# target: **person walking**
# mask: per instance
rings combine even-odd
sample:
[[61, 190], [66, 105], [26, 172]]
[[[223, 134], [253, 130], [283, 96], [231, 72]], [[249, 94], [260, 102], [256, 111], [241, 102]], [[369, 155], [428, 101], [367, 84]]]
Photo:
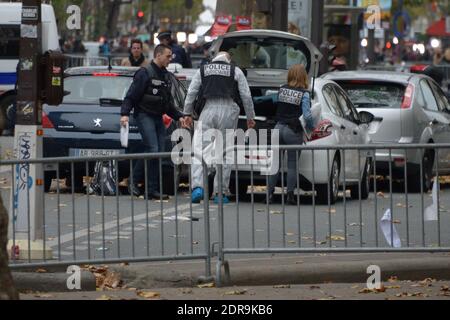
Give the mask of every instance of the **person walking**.
[[[184, 106], [185, 126], [191, 126], [195, 100], [202, 86], [202, 96], [198, 98], [205, 99], [205, 104], [199, 118], [199, 124], [194, 132], [193, 142], [194, 154], [200, 154], [209, 149], [215, 143], [205, 138], [204, 133], [210, 129], [218, 129], [222, 135], [223, 142], [233, 141], [234, 131], [237, 127], [240, 111], [237, 101], [243, 105], [247, 118], [247, 128], [255, 128], [255, 112], [250, 90], [245, 76], [241, 69], [231, 64], [230, 55], [226, 52], [219, 52], [211, 62], [203, 66], [195, 74], [189, 87]], [[198, 204], [204, 196], [203, 181], [203, 166], [194, 159], [191, 167], [192, 179], [192, 190], [191, 201]], [[229, 193], [229, 185], [233, 159], [227, 159], [223, 166], [223, 189], [224, 193], [223, 202], [228, 204], [229, 198], [225, 195]], [[218, 204], [218, 174], [216, 173], [214, 181], [214, 202]]]
[[[274, 130], [279, 130], [280, 135], [280, 145], [299, 145], [303, 144], [303, 138], [302, 127], [299, 118], [303, 115], [307, 129], [313, 129], [313, 120], [310, 109], [310, 94], [308, 90], [308, 76], [304, 66], [301, 64], [295, 64], [288, 71], [287, 83], [280, 88], [277, 100], [277, 111], [276, 115], [277, 123]], [[287, 194], [287, 203], [296, 205], [294, 194], [297, 178], [297, 153], [300, 158], [300, 151], [288, 151]], [[273, 203], [273, 196], [275, 188], [279, 178], [279, 169], [276, 174], [269, 177], [269, 184], [268, 189], [269, 199], [265, 199], [270, 203]], [[280, 166], [283, 163], [280, 156]]]
[[144, 67], [148, 66], [149, 62], [145, 57], [143, 53], [143, 42], [139, 39], [133, 39], [131, 42], [130, 49], [130, 53], [129, 57], [125, 58], [121, 61], [121, 66], [125, 66]]
[[164, 31], [160, 33], [159, 33], [157, 37], [161, 44], [163, 44], [169, 46], [172, 50], [173, 55], [172, 60], [171, 62], [181, 64], [183, 68], [192, 68], [192, 64], [190, 58], [183, 47], [179, 46], [172, 38], [172, 32], [170, 31]]
[[[175, 108], [171, 94], [171, 86], [170, 75], [166, 68], [169, 64], [172, 56], [172, 52], [171, 48], [165, 45], [158, 45], [154, 51], [154, 58], [148, 67], [139, 69], [136, 73], [122, 105], [120, 123], [124, 127], [129, 121], [129, 117], [132, 109], [134, 109], [134, 116], [143, 141], [143, 153], [150, 153], [163, 152], [165, 143], [166, 133], [162, 115], [166, 114], [177, 121], [181, 119], [181, 123], [184, 125], [183, 114]], [[158, 160], [149, 160], [147, 175], [148, 179], [147, 198], [168, 199], [168, 196], [160, 194], [159, 185], [159, 171]], [[129, 193], [139, 197], [141, 193], [138, 187], [138, 183], [145, 180], [145, 171], [144, 160], [140, 159], [136, 163], [133, 170], [133, 183], [129, 183]]]

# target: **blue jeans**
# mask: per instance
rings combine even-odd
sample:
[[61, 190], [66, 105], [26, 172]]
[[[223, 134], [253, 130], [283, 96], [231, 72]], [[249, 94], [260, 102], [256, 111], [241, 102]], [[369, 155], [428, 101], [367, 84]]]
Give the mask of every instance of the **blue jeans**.
[[[288, 166], [287, 179], [287, 191], [289, 192], [294, 191], [297, 183], [297, 165], [298, 161], [297, 156], [300, 157], [300, 151], [287, 151], [288, 160], [287, 161]], [[296, 133], [285, 124], [279, 123], [274, 127], [280, 131], [280, 145], [299, 145], [303, 144], [303, 135]], [[273, 193], [279, 177], [279, 171], [278, 173], [269, 177], [269, 194]], [[280, 151], [280, 169], [283, 164], [283, 159]]]
[[[143, 144], [142, 153], [151, 153], [164, 152], [165, 146], [166, 130], [161, 116], [155, 116], [140, 112], [135, 117], [139, 131], [141, 135]], [[147, 192], [151, 193], [159, 191], [159, 159], [154, 159], [152, 160], [147, 160], [147, 177], [148, 185]], [[135, 184], [145, 181], [145, 167], [144, 160], [140, 159], [136, 163], [133, 170], [133, 181]]]

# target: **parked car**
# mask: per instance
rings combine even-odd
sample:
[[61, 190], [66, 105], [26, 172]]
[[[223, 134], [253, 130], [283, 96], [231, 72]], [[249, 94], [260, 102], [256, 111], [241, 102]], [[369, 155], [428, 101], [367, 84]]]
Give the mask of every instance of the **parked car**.
[[[450, 139], [450, 105], [443, 92], [436, 82], [427, 76], [420, 74], [401, 73], [377, 71], [350, 71], [324, 74], [323, 78], [335, 81], [345, 90], [355, 106], [361, 111], [366, 110], [374, 114], [375, 119], [371, 124], [369, 133], [374, 143], [385, 144], [400, 144], [421, 143], [425, 144], [438, 143], [448, 143]], [[433, 149], [419, 150], [392, 150], [390, 158], [388, 150], [378, 149], [376, 153], [377, 174], [389, 175], [389, 162], [391, 162], [392, 172], [395, 178], [403, 179], [405, 163], [407, 163], [408, 183], [408, 191], [415, 192], [421, 192], [421, 180], [424, 192], [432, 187], [433, 166], [437, 152]], [[440, 174], [450, 173], [450, 150], [441, 149], [438, 159]], [[423, 166], [423, 174], [420, 178], [420, 164], [422, 160]]]
[[[42, 122], [44, 131], [44, 157], [57, 157], [78, 156], [91, 157], [105, 155], [114, 155], [122, 153], [136, 153], [140, 152], [141, 138], [134, 117], [130, 116], [130, 123], [129, 144], [127, 149], [122, 148], [120, 141], [120, 106], [132, 82], [134, 74], [139, 68], [131, 67], [78, 67], [65, 70], [64, 89], [71, 93], [65, 96], [62, 104], [58, 106], [44, 105]], [[173, 163], [169, 159], [163, 162], [164, 192], [170, 194], [174, 193]], [[175, 77], [171, 77], [172, 83], [172, 93], [176, 107], [182, 110], [186, 90], [183, 86]], [[176, 128], [176, 124], [169, 116], [164, 116], [167, 130], [166, 151], [170, 151], [172, 146], [170, 135]], [[77, 190], [82, 187], [82, 177], [86, 175], [84, 163], [75, 166], [75, 179], [74, 184]], [[45, 167], [45, 183], [47, 190], [50, 185], [52, 179], [56, 177], [56, 165]], [[71, 173], [70, 164], [60, 164], [60, 176], [71, 180]], [[123, 161], [119, 167], [120, 179], [128, 176], [130, 166], [128, 161]], [[94, 164], [88, 165], [92, 171]]]
[[[285, 32], [270, 30], [249, 30], [228, 33], [218, 38], [211, 47], [212, 54], [222, 51], [228, 51], [231, 55], [234, 63], [247, 71], [247, 78], [255, 102], [261, 97], [274, 94], [282, 84], [286, 83], [288, 70], [291, 65], [300, 63], [304, 64], [310, 77], [316, 73], [321, 54], [309, 39]], [[318, 202], [328, 203], [328, 193], [332, 204], [337, 200], [339, 188], [343, 185], [344, 161], [345, 163], [345, 183], [351, 190], [352, 198], [367, 198], [369, 191], [368, 178], [371, 162], [368, 153], [355, 150], [348, 150], [344, 153], [339, 150], [330, 150], [328, 158], [326, 150], [315, 150], [313, 166], [312, 151], [303, 151], [299, 159], [300, 187], [305, 190], [311, 190], [313, 185], [313, 176]], [[373, 116], [369, 113], [358, 113], [344, 91], [333, 80], [315, 79], [315, 96], [312, 102], [313, 108], [321, 108], [321, 120], [312, 135], [311, 141], [307, 141], [305, 145], [328, 145], [361, 144], [369, 143], [368, 126]], [[261, 103], [255, 103], [257, 129], [273, 129], [275, 125], [276, 103], [268, 98]], [[237, 165], [238, 175], [238, 191], [235, 182], [236, 170], [234, 167], [229, 191], [245, 195], [251, 180], [251, 165]], [[255, 184], [266, 184], [266, 176], [259, 174], [260, 166], [253, 164], [253, 179]], [[240, 128], [246, 129], [245, 113], [241, 109]], [[361, 195], [358, 191], [361, 182]]]

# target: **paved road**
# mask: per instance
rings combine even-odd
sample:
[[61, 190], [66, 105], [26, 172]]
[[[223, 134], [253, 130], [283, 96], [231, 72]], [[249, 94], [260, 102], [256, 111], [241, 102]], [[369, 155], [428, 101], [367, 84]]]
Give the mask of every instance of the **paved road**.
[[[268, 207], [262, 202], [263, 194], [256, 194], [252, 203], [250, 195], [238, 204], [232, 203], [224, 206], [225, 248], [318, 248], [323, 249], [346, 246], [350, 248], [371, 247], [388, 247], [380, 228], [379, 221], [388, 207], [393, 209], [393, 226], [398, 230], [403, 246], [424, 247], [450, 246], [450, 190], [443, 185], [440, 194], [440, 221], [423, 222], [422, 210], [432, 203], [431, 194], [414, 194], [409, 194], [407, 204], [404, 194], [399, 191], [391, 193], [385, 188], [378, 194], [371, 193], [369, 199], [361, 202], [342, 197], [334, 206], [311, 205], [311, 197], [306, 194], [300, 196], [300, 207], [277, 204]], [[152, 256], [205, 254], [204, 225], [204, 204], [190, 205], [188, 190], [180, 190], [179, 195], [166, 202], [148, 201], [127, 196], [109, 197], [49, 193], [45, 194], [45, 243], [53, 249], [53, 258], [62, 260], [97, 259], [121, 257], [126, 258]], [[211, 203], [209, 209], [211, 233], [211, 242], [218, 242], [218, 206]], [[9, 197], [10, 189], [8, 181], [3, 181], [1, 192], [6, 206], [9, 207]]]

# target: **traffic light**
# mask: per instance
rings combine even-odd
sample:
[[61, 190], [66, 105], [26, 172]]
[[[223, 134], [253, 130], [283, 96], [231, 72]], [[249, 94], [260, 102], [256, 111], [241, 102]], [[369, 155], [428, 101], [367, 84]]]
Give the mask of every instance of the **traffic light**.
[[137, 24], [139, 25], [143, 24], [144, 20], [144, 16], [145, 16], [144, 12], [141, 10], [139, 10], [136, 15], [137, 20]]

